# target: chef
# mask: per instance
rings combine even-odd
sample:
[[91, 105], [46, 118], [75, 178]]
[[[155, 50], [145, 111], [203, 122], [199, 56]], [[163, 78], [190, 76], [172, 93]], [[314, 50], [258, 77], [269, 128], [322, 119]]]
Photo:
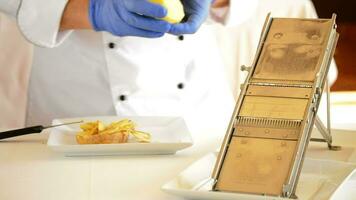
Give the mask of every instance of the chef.
[[[0, 0], [0, 10], [11, 16], [17, 15], [18, 23], [24, 34], [31, 42], [42, 46], [51, 47], [58, 46], [52, 49], [36, 47], [31, 78], [30, 88], [28, 94], [27, 124], [45, 123], [56, 117], [64, 117], [94, 115], [132, 115], [136, 114], [159, 115], [168, 114], [173, 109], [183, 111], [180, 107], [165, 105], [169, 101], [173, 105], [176, 96], [191, 104], [177, 104], [196, 114], [185, 114], [202, 122], [207, 118], [211, 121], [217, 120], [224, 121], [222, 115], [216, 113], [229, 112], [228, 98], [224, 97], [227, 93], [221, 73], [221, 61], [219, 55], [223, 55], [230, 88], [237, 98], [240, 84], [244, 78], [244, 74], [239, 72], [239, 66], [243, 64], [248, 65], [252, 63], [266, 14], [271, 11], [274, 16], [289, 17], [316, 17], [316, 13], [311, 0], [252, 0], [248, 1], [240, 0], [215, 0], [211, 14], [213, 20], [209, 20], [210, 25], [203, 25], [197, 33], [193, 35], [174, 36], [167, 34], [162, 38], [154, 39], [148, 39], [133, 37], [117, 37], [106, 32], [96, 32], [89, 30], [83, 30], [65, 31], [62, 26], [71, 26], [75, 25], [61, 19], [69, 13], [63, 11], [75, 2], [60, 0], [51, 2], [51, 6], [44, 6], [47, 2], [31, 0], [24, 0], [20, 6], [20, 0]], [[203, 94], [210, 87], [209, 98], [205, 98], [204, 103], [191, 103], [194, 98], [199, 102], [198, 94]], [[331, 81], [335, 80], [337, 75], [335, 64], [331, 70]], [[212, 31], [217, 38], [221, 52], [217, 51], [215, 41], [212, 37]], [[185, 67], [178, 67], [180, 74], [172, 71], [178, 64]], [[0, 108], [4, 116], [8, 119], [10, 115]], [[14, 103], [13, 107], [17, 106], [19, 100], [12, 98]], [[26, 86], [17, 92], [27, 93]], [[168, 91], [167, 98], [162, 97], [163, 91]], [[22, 111], [18, 117], [13, 116], [13, 120], [23, 117]], [[9, 62], [4, 64], [15, 69]], [[216, 22], [221, 22], [225, 26], [219, 26]], [[213, 70], [217, 72], [212, 79]], [[12, 86], [16, 91], [20, 88]], [[12, 52], [13, 47], [7, 47]], [[164, 78], [167, 84], [161, 82]], [[2, 96], [9, 96], [8, 92]], [[3, 66], [2, 73], [6, 72]], [[16, 108], [7, 110], [20, 110]], [[165, 99], [163, 103], [158, 101]], [[12, 106], [7, 103], [7, 107]]]
[[44, 0], [14, 0], [6, 1], [0, 0], [0, 9], [9, 15], [16, 16], [18, 25], [23, 34], [28, 40], [37, 45], [34, 50], [28, 95], [26, 125], [49, 124], [52, 119], [60, 118], [109, 115], [130, 116], [134, 115], [147, 116], [184, 116], [190, 128], [196, 125], [225, 129], [233, 109], [234, 100], [225, 80], [222, 63], [212, 29], [206, 25], [200, 26], [207, 17], [212, 0], [183, 0], [186, 16], [186, 22], [173, 25], [156, 18], [164, 18], [168, 11], [158, 5], [150, 3], [146, 0], [57, 0], [49, 2]]

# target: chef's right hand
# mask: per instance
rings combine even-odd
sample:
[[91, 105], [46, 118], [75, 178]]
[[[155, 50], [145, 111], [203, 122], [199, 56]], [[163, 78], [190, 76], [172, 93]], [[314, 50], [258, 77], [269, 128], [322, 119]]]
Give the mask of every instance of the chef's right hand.
[[167, 14], [167, 10], [163, 7], [156, 4], [150, 3], [146, 0], [89, 0], [89, 17], [93, 28], [97, 31], [106, 31], [118, 36], [137, 36], [151, 38], [160, 37], [170, 30], [171, 26], [169, 23], [162, 20], [154, 19], [157, 18], [164, 18]]

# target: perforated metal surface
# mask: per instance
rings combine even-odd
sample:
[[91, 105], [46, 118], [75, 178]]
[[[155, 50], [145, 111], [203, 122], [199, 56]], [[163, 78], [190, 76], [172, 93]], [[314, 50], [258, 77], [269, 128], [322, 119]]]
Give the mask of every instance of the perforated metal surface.
[[304, 153], [310, 136], [310, 132], [320, 100], [319, 90], [323, 88], [331, 57], [331, 47], [335, 47], [337, 40], [337, 35], [334, 24], [336, 18], [329, 20], [307, 19], [290, 19], [280, 18], [267, 21], [263, 36], [259, 48], [255, 62], [242, 91], [220, 153], [213, 176], [217, 180], [213, 190], [221, 191], [236, 192], [278, 196], [293, 196], [300, 171]]
[[[297, 141], [289, 141], [269, 139], [252, 138], [234, 137], [230, 143], [231, 147], [228, 152], [224, 163], [216, 189], [227, 191], [236, 191], [237, 187], [239, 192], [277, 195], [281, 194], [282, 190], [281, 185], [285, 182], [289, 172], [291, 163]], [[249, 166], [245, 164], [249, 162]]]

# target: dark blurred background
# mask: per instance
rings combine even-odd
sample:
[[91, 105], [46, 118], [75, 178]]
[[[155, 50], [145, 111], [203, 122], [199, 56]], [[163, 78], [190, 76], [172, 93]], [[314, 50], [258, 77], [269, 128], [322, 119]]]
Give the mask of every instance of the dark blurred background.
[[318, 14], [320, 18], [331, 18], [332, 13], [336, 13], [337, 15], [338, 32], [340, 33], [340, 36], [337, 48], [335, 54], [335, 59], [338, 66], [339, 74], [338, 78], [336, 82], [331, 89], [334, 91], [343, 91], [356, 90], [356, 0], [313, 0], [315, 6]]

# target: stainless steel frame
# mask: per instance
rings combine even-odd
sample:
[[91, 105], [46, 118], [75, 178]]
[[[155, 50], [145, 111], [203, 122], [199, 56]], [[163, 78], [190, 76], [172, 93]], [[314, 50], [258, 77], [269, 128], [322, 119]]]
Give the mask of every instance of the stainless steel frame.
[[[296, 198], [295, 193], [296, 188], [306, 151], [309, 141], [326, 142], [330, 150], [338, 150], [342, 147], [332, 145], [332, 141], [330, 119], [330, 88], [326, 78], [329, 70], [329, 66], [333, 56], [338, 38], [338, 34], [336, 31], [336, 15], [333, 14], [331, 21], [333, 25], [329, 33], [326, 50], [323, 54], [323, 58], [320, 70], [317, 75], [317, 79], [312, 87], [313, 93], [314, 94], [312, 102], [307, 106], [311, 111], [302, 125], [303, 133], [300, 139], [295, 157], [288, 180], [283, 187], [283, 192], [281, 196], [291, 198]], [[218, 179], [220, 171], [222, 167], [231, 138], [235, 131], [235, 125], [237, 117], [242, 105], [244, 96], [246, 93], [248, 85], [261, 54], [263, 46], [270, 28], [272, 20], [271, 15], [269, 14], [264, 25], [257, 51], [252, 67], [241, 66], [241, 71], [248, 71], [248, 75], [244, 83], [241, 87], [241, 92], [238, 100], [220, 151], [212, 177], [214, 185]], [[317, 113], [318, 109], [324, 89], [327, 89], [327, 126], [326, 128], [318, 116], [317, 118]], [[311, 139], [311, 134], [314, 124], [318, 128], [324, 139]]]

